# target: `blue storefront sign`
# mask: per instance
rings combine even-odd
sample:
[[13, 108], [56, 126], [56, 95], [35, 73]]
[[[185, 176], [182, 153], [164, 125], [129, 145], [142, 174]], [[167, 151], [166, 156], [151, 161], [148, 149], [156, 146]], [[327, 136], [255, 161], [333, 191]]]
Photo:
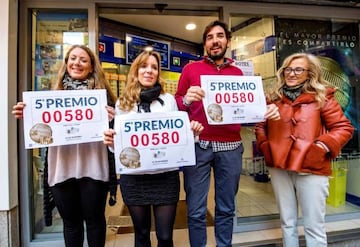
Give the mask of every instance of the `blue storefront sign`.
[[154, 51], [156, 51], [160, 53], [161, 57], [161, 68], [169, 70], [170, 68], [170, 42], [156, 40], [129, 34], [126, 34], [126, 62], [127, 64], [131, 64], [139, 53], [141, 53], [147, 47], [152, 47]]

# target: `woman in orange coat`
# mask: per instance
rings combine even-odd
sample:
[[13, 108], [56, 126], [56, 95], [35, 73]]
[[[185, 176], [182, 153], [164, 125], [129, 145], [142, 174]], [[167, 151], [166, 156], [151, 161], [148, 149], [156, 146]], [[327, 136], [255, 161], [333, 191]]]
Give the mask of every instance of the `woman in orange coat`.
[[264, 155], [271, 177], [272, 184], [280, 214], [284, 246], [291, 247], [299, 246], [297, 229], [298, 209], [298, 201], [302, 211], [303, 221], [306, 243], [307, 247], [316, 246], [327, 246], [327, 241], [325, 225], [326, 201], [329, 183], [328, 177], [331, 173], [331, 160], [337, 157], [343, 147], [352, 136], [354, 130], [350, 122], [345, 116], [340, 106], [334, 97], [335, 90], [329, 86], [322, 76], [320, 60], [313, 55], [302, 53], [296, 53], [286, 58], [277, 73], [277, 83], [268, 95], [269, 103], [275, 103], [278, 107], [280, 115], [280, 120], [267, 120], [258, 124], [256, 128], [257, 147]]

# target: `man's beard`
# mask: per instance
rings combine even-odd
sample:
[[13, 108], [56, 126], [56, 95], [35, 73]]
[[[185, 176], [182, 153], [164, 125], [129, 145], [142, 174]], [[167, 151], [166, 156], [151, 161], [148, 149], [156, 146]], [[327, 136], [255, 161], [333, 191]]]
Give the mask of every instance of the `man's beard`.
[[216, 61], [224, 58], [226, 51], [226, 49], [217, 54], [212, 55], [210, 51], [210, 53], [208, 53], [208, 57], [214, 61]]

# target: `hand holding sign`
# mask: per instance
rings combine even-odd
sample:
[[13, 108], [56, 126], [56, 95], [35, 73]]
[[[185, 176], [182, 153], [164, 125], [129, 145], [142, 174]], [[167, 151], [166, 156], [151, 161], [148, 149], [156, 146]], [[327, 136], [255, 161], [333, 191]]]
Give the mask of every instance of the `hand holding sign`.
[[203, 89], [201, 87], [197, 86], [193, 86], [189, 87], [185, 96], [184, 97], [184, 103], [188, 105], [195, 101], [199, 101], [202, 100], [205, 95], [205, 93]]

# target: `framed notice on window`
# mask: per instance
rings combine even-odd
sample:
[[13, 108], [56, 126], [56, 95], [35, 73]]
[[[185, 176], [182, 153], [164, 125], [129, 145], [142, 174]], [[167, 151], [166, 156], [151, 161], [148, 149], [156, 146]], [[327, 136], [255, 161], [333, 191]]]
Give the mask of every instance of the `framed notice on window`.
[[70, 47], [74, 44], [88, 44], [88, 16], [86, 12], [82, 11], [75, 11], [75, 13], [64, 13], [49, 11], [38, 10], [32, 14], [36, 17], [36, 41], [34, 44], [33, 50], [35, 55], [35, 70], [33, 74], [34, 78], [33, 90], [49, 90], [56, 81], [57, 75], [63, 61], [64, 56]]
[[161, 57], [161, 68], [169, 70], [170, 68], [170, 42], [155, 40], [138, 36], [129, 34], [126, 34], [126, 62], [127, 64], [131, 64], [140, 53], [147, 47], [152, 47], [154, 51], [156, 51], [160, 53]]

